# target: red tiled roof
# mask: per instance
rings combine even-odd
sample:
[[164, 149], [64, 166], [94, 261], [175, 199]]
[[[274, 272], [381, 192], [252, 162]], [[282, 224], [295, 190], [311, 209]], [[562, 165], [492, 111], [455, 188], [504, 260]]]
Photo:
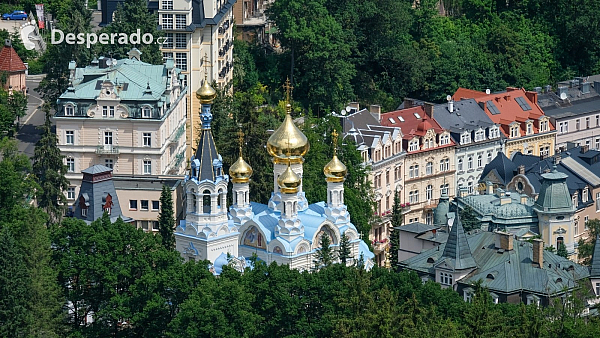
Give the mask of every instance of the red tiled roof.
[[4, 46], [0, 51], [0, 71], [15, 72], [21, 71], [25, 71], [26, 67], [14, 49], [10, 46]]
[[[462, 98], [473, 98], [479, 103], [483, 103], [485, 111], [493, 122], [501, 125], [501, 129], [506, 136], [509, 136], [509, 125], [515, 121], [520, 123], [521, 127], [521, 135], [525, 135], [526, 121], [530, 120], [534, 120], [533, 129], [535, 135], [539, 132], [539, 123], [538, 119], [544, 115], [543, 111], [539, 106], [537, 102], [537, 93], [533, 92], [526, 92], [522, 87], [521, 89], [509, 87], [505, 92], [489, 94], [464, 88], [459, 88], [452, 97], [456, 100]], [[531, 109], [525, 111], [515, 99], [521, 98]], [[499, 112], [499, 114], [494, 114], [490, 111], [488, 102], [492, 102]], [[550, 131], [555, 129], [551, 122], [549, 124]]]

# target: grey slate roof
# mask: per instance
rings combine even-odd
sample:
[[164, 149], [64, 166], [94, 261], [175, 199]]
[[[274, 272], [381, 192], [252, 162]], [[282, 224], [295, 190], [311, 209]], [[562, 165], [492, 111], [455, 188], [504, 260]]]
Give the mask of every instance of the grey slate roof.
[[477, 267], [473, 257], [458, 213], [457, 214], [454, 223], [450, 231], [442, 256], [446, 263], [455, 270], [463, 270]]
[[485, 180], [486, 176], [491, 172], [493, 172], [503, 181], [504, 185], [508, 184], [514, 175], [514, 171], [517, 169], [517, 165], [507, 158], [503, 152], [500, 152], [492, 161], [485, 166], [483, 171], [481, 175], [481, 179]]
[[[558, 88], [553, 91], [538, 94], [538, 103], [546, 115], [557, 119], [574, 116], [582, 115], [600, 110], [600, 84], [598, 76], [591, 76], [586, 84], [578, 83], [573, 83], [570, 81], [565, 81], [558, 83]], [[560, 90], [565, 91], [566, 97], [565, 101], [560, 98]], [[587, 86], [587, 91], [582, 87]]]
[[460, 136], [455, 135], [463, 132], [466, 130], [475, 130], [479, 128], [486, 128], [494, 124], [483, 109], [479, 105], [475, 99], [464, 99], [466, 100], [455, 101], [453, 104], [453, 112], [449, 112], [448, 104], [438, 104], [433, 107], [433, 118], [439, 123], [441, 127], [451, 132], [455, 141], [460, 142]]
[[436, 229], [440, 228], [438, 227], [437, 227], [417, 222], [416, 222], [396, 227], [395, 228], [395, 229], [403, 231], [418, 234], [420, 234]]
[[[572, 288], [576, 282], [589, 276], [587, 267], [582, 266], [550, 252], [544, 249], [543, 256], [544, 262], [541, 268], [532, 262], [533, 252], [531, 243], [514, 240], [514, 249], [509, 251], [502, 251], [495, 248], [495, 234], [490, 232], [481, 232], [467, 237], [469, 247], [473, 248], [472, 255], [477, 268], [457, 282], [468, 285], [481, 279], [483, 286], [488, 288], [490, 292], [511, 293], [522, 291], [526, 293], [532, 293], [543, 295], [562, 293], [565, 288]], [[435, 267], [443, 259], [442, 252], [447, 244], [441, 244], [438, 248], [434, 248], [401, 262], [401, 267], [430, 275], [435, 274]]]
[[597, 236], [595, 243], [594, 250], [591, 262], [590, 277], [600, 277], [600, 236]]
[[199, 181], [207, 179], [211, 181], [215, 181], [215, 174], [213, 165], [213, 161], [219, 158], [214, 141], [212, 134], [211, 129], [202, 129], [201, 132], [198, 148], [196, 152], [195, 159], [200, 160], [200, 165], [198, 169], [198, 173], [197, 177]]
[[82, 170], [82, 173], [93, 174], [97, 174], [107, 172], [112, 172], [112, 169], [103, 165], [101, 165], [97, 164], [99, 165], [94, 165], [84, 170]]

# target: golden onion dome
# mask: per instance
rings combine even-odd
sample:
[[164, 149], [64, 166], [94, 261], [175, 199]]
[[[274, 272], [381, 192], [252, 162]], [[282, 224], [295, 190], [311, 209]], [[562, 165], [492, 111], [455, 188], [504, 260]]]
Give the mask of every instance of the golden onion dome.
[[205, 79], [203, 85], [197, 90], [196, 95], [198, 99], [199, 99], [201, 104], [212, 104], [213, 101], [217, 94], [215, 90], [209, 84], [207, 79]]
[[288, 105], [288, 111], [284, 120], [280, 127], [269, 137], [267, 144], [267, 150], [270, 155], [275, 158], [275, 163], [284, 163], [289, 159], [291, 163], [302, 163], [303, 159], [302, 158], [309, 150], [310, 146], [307, 138], [294, 123], [289, 111], [289, 103]]
[[323, 171], [325, 175], [328, 182], [343, 182], [347, 174], [347, 167], [338, 159], [337, 155], [334, 155], [331, 161], [324, 167]]
[[301, 184], [301, 178], [293, 171], [289, 165], [282, 175], [281, 174], [277, 180], [277, 183], [281, 191], [282, 192], [288, 194], [297, 193], [299, 189], [298, 188]]
[[229, 174], [232, 178], [232, 183], [248, 183], [253, 173], [253, 170], [249, 164], [244, 160], [241, 155], [236, 162], [231, 166], [229, 170]]

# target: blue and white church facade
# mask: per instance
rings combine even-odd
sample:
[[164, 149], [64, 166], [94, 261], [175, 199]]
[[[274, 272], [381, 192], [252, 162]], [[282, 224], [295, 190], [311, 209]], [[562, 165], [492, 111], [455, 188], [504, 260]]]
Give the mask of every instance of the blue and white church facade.
[[[210, 109], [216, 92], [205, 82], [196, 94], [202, 105], [201, 112], [202, 127], [199, 144], [196, 153], [192, 158], [190, 175], [185, 178], [186, 208], [185, 219], [181, 221], [175, 232], [176, 248], [186, 260], [208, 260], [215, 264], [224, 261], [223, 257], [250, 257], [254, 254], [267, 263], [286, 264], [295, 269], [309, 270], [314, 267], [314, 255], [320, 247], [321, 235], [326, 234], [330, 237], [333, 249], [338, 250], [343, 233], [349, 238], [352, 255], [351, 264], [362, 257], [366, 268], [371, 268], [373, 256], [352, 223], [344, 201], [344, 183], [347, 172], [345, 165], [334, 154], [333, 158], [324, 168], [325, 179], [327, 186], [327, 201], [309, 204], [303, 191], [302, 180], [304, 156], [309, 150], [308, 140], [293, 122], [289, 103], [283, 124], [272, 134], [267, 143], [267, 150], [273, 159], [274, 190], [267, 205], [251, 202], [251, 192], [248, 187], [253, 168], [242, 158], [241, 141], [239, 158], [230, 168], [228, 176], [222, 172], [222, 157], [218, 154], [211, 132], [212, 115]], [[228, 181], [232, 182], [233, 204], [226, 208]]]

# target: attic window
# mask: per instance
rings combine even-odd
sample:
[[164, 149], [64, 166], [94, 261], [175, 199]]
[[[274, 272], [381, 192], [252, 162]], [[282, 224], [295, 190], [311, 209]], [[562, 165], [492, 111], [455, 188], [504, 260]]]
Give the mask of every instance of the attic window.
[[421, 116], [417, 113], [415, 111], [414, 115], [417, 119], [421, 119]]
[[486, 104], [488, 109], [492, 115], [496, 115], [501, 113], [500, 112], [493, 102], [494, 101], [486, 101]]
[[393, 124], [397, 123], [396, 122], [394, 119], [394, 118], [391, 117], [387, 119]]
[[523, 111], [527, 111], [532, 109], [531, 107], [526, 101], [523, 97], [519, 97], [515, 98], [515, 100], [519, 105]]
[[486, 278], [489, 279], [493, 280], [495, 279], [494, 275], [490, 273], [491, 274], [487, 274]]
[[398, 117], [398, 118], [400, 122], [404, 122], [405, 121], [403, 117], [401, 116]]
[[431, 257], [430, 256], [427, 260], [427, 263], [433, 263], [436, 261]]
[[557, 278], [556, 281], [556, 283], [562, 283], [562, 281], [563, 283], [562, 278]]

